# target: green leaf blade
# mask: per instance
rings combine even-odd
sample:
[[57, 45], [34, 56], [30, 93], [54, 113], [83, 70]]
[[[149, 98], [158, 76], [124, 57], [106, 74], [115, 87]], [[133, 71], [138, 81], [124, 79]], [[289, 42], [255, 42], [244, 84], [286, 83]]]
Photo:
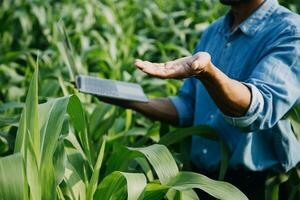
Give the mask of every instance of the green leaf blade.
[[218, 199], [225, 200], [247, 200], [248, 198], [240, 191], [234, 186], [226, 182], [213, 180], [203, 175], [192, 172], [179, 172], [178, 175], [169, 180], [170, 181], [166, 184], [169, 186], [173, 188], [174, 189], [182, 191], [189, 189], [198, 188], [206, 192], [214, 197]]

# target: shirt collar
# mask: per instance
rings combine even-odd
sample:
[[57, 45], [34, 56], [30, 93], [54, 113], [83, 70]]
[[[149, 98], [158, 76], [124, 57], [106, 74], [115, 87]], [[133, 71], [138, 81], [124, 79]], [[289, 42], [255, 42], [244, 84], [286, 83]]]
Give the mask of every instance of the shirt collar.
[[222, 33], [226, 34], [227, 33], [233, 33], [237, 31], [238, 29], [242, 31], [245, 35], [252, 36], [254, 36], [257, 31], [261, 28], [262, 28], [265, 23], [264, 23], [269, 16], [273, 13], [278, 5], [278, 4], [277, 0], [265, 0], [263, 4], [258, 8], [245, 20], [231, 32], [230, 29], [230, 23], [232, 19], [232, 11], [229, 11], [225, 17], [224, 18], [223, 25], [220, 29]]

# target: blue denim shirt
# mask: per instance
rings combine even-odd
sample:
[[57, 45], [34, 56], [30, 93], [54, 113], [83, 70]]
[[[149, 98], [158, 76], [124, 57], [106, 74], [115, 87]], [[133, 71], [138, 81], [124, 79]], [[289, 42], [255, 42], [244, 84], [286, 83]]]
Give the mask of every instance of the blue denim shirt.
[[[229, 164], [231, 168], [244, 167], [250, 170], [259, 171], [270, 168], [277, 171], [288, 171], [300, 161], [300, 146], [291, 128], [290, 122], [283, 117], [291, 108], [300, 102], [300, 17], [296, 14], [279, 5], [276, 0], [266, 0], [252, 15], [231, 32], [230, 28], [231, 12], [216, 21], [205, 30], [194, 52], [205, 51], [211, 54], [214, 65], [231, 78], [239, 81], [250, 87], [252, 94], [251, 104], [245, 116], [234, 118], [222, 114], [200, 81], [194, 78], [186, 78], [177, 96], [169, 97], [177, 109], [180, 120], [180, 125], [185, 126], [204, 124], [212, 126], [220, 135], [230, 148], [230, 159]], [[199, 136], [192, 136], [192, 160], [199, 168], [212, 171], [217, 169], [220, 161], [220, 148], [219, 143]]]

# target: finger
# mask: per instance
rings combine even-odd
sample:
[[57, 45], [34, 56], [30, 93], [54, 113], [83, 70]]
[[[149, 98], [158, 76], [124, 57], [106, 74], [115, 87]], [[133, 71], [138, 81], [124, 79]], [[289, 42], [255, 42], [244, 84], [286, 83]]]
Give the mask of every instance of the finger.
[[155, 67], [156, 65], [155, 64], [148, 61], [144, 61], [137, 59], [139, 60], [136, 60], [134, 64], [136, 64], [134, 65], [140, 69], [143, 69], [147, 67]]
[[136, 59], [134, 63], [136, 67], [140, 68], [141, 69], [145, 67], [150, 67], [148, 66], [155, 67], [162, 67], [166, 64], [162, 63], [154, 63], [147, 61], [143, 61], [139, 59]]
[[140, 69], [144, 68], [143, 67], [143, 61], [139, 59], [137, 59], [134, 61], [134, 65]]
[[146, 66], [142, 69], [143, 71], [144, 72], [150, 75], [158, 77], [163, 77], [165, 73], [165, 68], [160, 66], [151, 65], [151, 66], [148, 65]]
[[136, 66], [144, 72], [150, 75], [161, 78], [164, 77], [165, 72], [164, 71], [164, 67], [163, 67], [164, 65], [152, 63], [147, 61], [141, 61], [143, 62], [138, 62], [137, 61]]
[[173, 78], [178, 76], [180, 75], [177, 75], [178, 70], [176, 70], [176, 62], [172, 61], [165, 63], [154, 63], [147, 61], [143, 61], [138, 59], [135, 61], [135, 65], [144, 72], [150, 75], [160, 78]]
[[164, 76], [165, 72], [165, 65], [162, 63], [153, 63], [148, 61], [136, 60], [135, 65], [144, 72], [151, 75], [159, 77]]
[[139, 59], [135, 60], [135, 63], [134, 63], [137, 68], [138, 66], [138, 68], [146, 73], [153, 75], [157, 72], [154, 70], [157, 66], [157, 64], [149, 62], [150, 61], [143, 61]]

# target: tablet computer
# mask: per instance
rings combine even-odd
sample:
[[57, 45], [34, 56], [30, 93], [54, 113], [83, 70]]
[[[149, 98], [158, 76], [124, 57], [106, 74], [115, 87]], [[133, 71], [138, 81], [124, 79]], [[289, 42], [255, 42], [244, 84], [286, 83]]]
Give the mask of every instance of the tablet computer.
[[125, 82], [108, 79], [99, 78], [91, 76], [79, 75], [75, 65], [73, 54], [72, 46], [70, 42], [62, 21], [60, 21], [57, 28], [59, 36], [63, 45], [64, 52], [65, 52], [68, 63], [65, 63], [68, 65], [70, 73], [70, 78], [73, 83], [75, 80], [75, 85], [79, 91], [85, 93], [95, 95], [102, 97], [107, 97], [117, 99], [127, 100], [131, 101], [148, 102], [148, 99], [143, 91], [143, 90], [139, 84]]

